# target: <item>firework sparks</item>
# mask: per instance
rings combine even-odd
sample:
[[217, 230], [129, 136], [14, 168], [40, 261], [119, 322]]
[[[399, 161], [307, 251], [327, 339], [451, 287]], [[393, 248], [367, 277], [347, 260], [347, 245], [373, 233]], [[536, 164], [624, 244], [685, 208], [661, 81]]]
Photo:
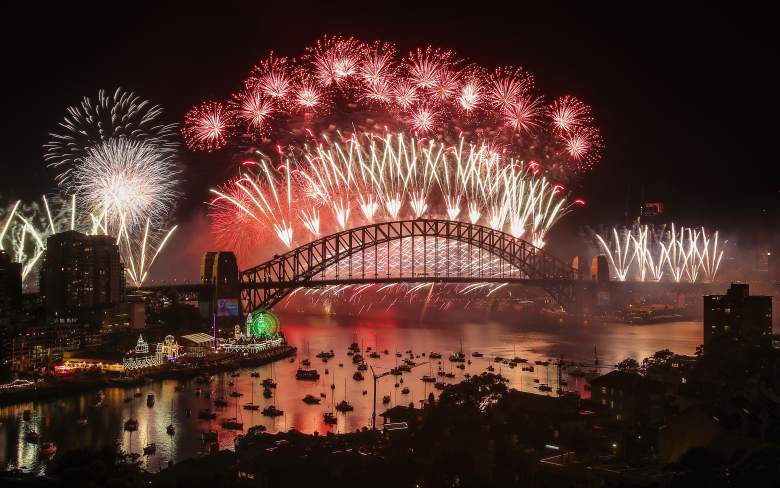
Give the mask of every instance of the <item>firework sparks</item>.
[[226, 145], [228, 132], [233, 124], [233, 112], [229, 111], [225, 105], [219, 102], [209, 101], [191, 109], [185, 116], [185, 123], [182, 132], [189, 147], [207, 151], [218, 150]]

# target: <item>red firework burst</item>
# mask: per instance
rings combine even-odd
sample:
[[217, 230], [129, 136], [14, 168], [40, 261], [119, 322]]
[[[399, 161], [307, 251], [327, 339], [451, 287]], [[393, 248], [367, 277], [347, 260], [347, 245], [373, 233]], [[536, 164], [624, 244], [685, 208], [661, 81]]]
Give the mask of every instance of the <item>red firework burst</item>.
[[531, 91], [533, 87], [533, 77], [521, 68], [508, 67], [495, 69], [488, 78], [488, 86], [487, 99], [492, 106], [497, 109], [502, 111], [506, 111], [518, 101], [518, 99]]
[[540, 98], [524, 97], [520, 97], [504, 111], [504, 119], [507, 125], [517, 132], [527, 133], [539, 125], [543, 109], [542, 103]]
[[223, 103], [214, 101], [207, 101], [191, 109], [185, 116], [185, 121], [182, 132], [188, 146], [201, 150], [210, 151], [222, 148], [226, 143], [226, 136], [233, 124], [233, 118], [231, 113]]
[[262, 132], [266, 128], [268, 120], [274, 112], [274, 105], [271, 99], [264, 96], [259, 89], [245, 91], [234, 95], [231, 101], [231, 107], [237, 119], [244, 122], [248, 128]]
[[586, 125], [590, 123], [592, 119], [590, 112], [590, 107], [583, 103], [575, 97], [567, 95], [556, 100], [550, 105], [549, 112], [552, 123], [556, 130], [565, 132], [569, 132]]

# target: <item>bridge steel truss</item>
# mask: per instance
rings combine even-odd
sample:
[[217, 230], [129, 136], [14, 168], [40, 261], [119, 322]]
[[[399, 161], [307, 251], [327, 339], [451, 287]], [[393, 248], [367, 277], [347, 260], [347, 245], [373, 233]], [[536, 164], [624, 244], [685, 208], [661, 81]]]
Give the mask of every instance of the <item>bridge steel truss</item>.
[[[527, 242], [491, 228], [459, 221], [422, 219], [376, 223], [347, 230], [323, 237], [273, 258], [267, 262], [240, 272], [244, 313], [259, 309], [269, 309], [297, 288], [341, 284], [420, 282], [451, 283], [473, 283], [486, 282], [535, 285], [544, 289], [559, 303], [564, 305], [574, 300], [572, 284], [578, 277], [577, 271], [551, 255]], [[422, 258], [422, 266], [415, 259], [415, 253], [431, 253], [425, 243], [429, 239], [441, 239], [471, 246], [480, 250], [480, 258], [484, 252], [506, 264], [508, 269], [500, 271], [499, 276], [485, 274], [482, 265], [450, 271], [449, 262], [436, 264], [439, 259], [449, 260], [449, 242], [445, 251], [436, 251], [432, 262], [427, 255]], [[387, 244], [388, 254], [391, 241], [407, 242], [406, 255], [402, 246], [398, 249], [402, 262], [397, 276], [391, 276], [390, 268], [383, 263], [380, 268], [377, 248]], [[404, 277], [403, 259], [405, 255], [409, 266]], [[367, 259], [365, 250], [375, 248], [374, 254]], [[424, 244], [415, 250], [415, 243], [421, 240]], [[344, 261], [348, 263], [346, 273], [342, 270]], [[352, 262], [353, 257], [361, 263]]]

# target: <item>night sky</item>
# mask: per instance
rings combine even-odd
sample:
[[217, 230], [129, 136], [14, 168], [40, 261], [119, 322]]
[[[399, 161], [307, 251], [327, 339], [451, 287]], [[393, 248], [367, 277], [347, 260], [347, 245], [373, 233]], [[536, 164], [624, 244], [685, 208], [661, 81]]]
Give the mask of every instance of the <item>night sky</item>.
[[[275, 2], [290, 7], [286, 11], [262, 6], [270, 2], [220, 2], [196, 6], [183, 2], [174, 7], [102, 2], [77, 11], [74, 2], [45, 8], [31, 2], [4, 8], [2, 36], [4, 73], [3, 175], [0, 193], [4, 197], [34, 198], [53, 185], [53, 173], [43, 165], [41, 146], [69, 106], [102, 88], [125, 87], [165, 107], [170, 121], [180, 122], [190, 106], [209, 97], [224, 97], [233, 91], [255, 63], [271, 50], [284, 55], [297, 55], [323, 33], [353, 35], [367, 41], [378, 39], [395, 42], [402, 51], [428, 44], [450, 49], [485, 66], [521, 65], [535, 75], [538, 88], [551, 97], [572, 93], [592, 106], [607, 147], [599, 167], [579, 183], [575, 192], [587, 200], [588, 206], [569, 219], [571, 225], [608, 223], [621, 218], [628, 202], [632, 214], [641, 198], [665, 202], [670, 217], [689, 223], [729, 227], [777, 210], [778, 62], [776, 12], [758, 10], [733, 12], [705, 9], [686, 11], [649, 4], [644, 11], [635, 3], [628, 10], [588, 2], [556, 7], [483, 7], [488, 2], [472, 2], [469, 10], [450, 2], [437, 7], [403, 7], [377, 8], [378, 3], [307, 5], [301, 2]], [[179, 221], [191, 219], [202, 207], [209, 184], [217, 184], [234, 170], [221, 159], [184, 154], [187, 200], [179, 207]]]

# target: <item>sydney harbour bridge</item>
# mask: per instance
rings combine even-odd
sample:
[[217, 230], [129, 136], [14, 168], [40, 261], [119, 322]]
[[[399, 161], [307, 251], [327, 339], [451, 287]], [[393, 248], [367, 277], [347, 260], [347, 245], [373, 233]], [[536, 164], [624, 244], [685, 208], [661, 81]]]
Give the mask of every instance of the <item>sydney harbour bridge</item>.
[[[560, 259], [522, 239], [489, 227], [465, 222], [440, 219], [418, 219], [375, 223], [345, 230], [320, 238], [273, 257], [265, 262], [239, 272], [237, 281], [243, 314], [272, 308], [297, 289], [323, 286], [404, 283], [488, 283], [531, 286], [543, 290], [554, 302], [573, 314], [579, 314], [593, 306], [600, 290], [632, 287], [651, 288], [674, 286], [680, 293], [691, 292], [698, 295], [712, 285], [683, 283], [608, 283], [609, 269], [596, 280]], [[193, 285], [160, 285], [143, 287], [147, 290], [193, 293], [216, 296], [221, 283], [215, 282]]]

